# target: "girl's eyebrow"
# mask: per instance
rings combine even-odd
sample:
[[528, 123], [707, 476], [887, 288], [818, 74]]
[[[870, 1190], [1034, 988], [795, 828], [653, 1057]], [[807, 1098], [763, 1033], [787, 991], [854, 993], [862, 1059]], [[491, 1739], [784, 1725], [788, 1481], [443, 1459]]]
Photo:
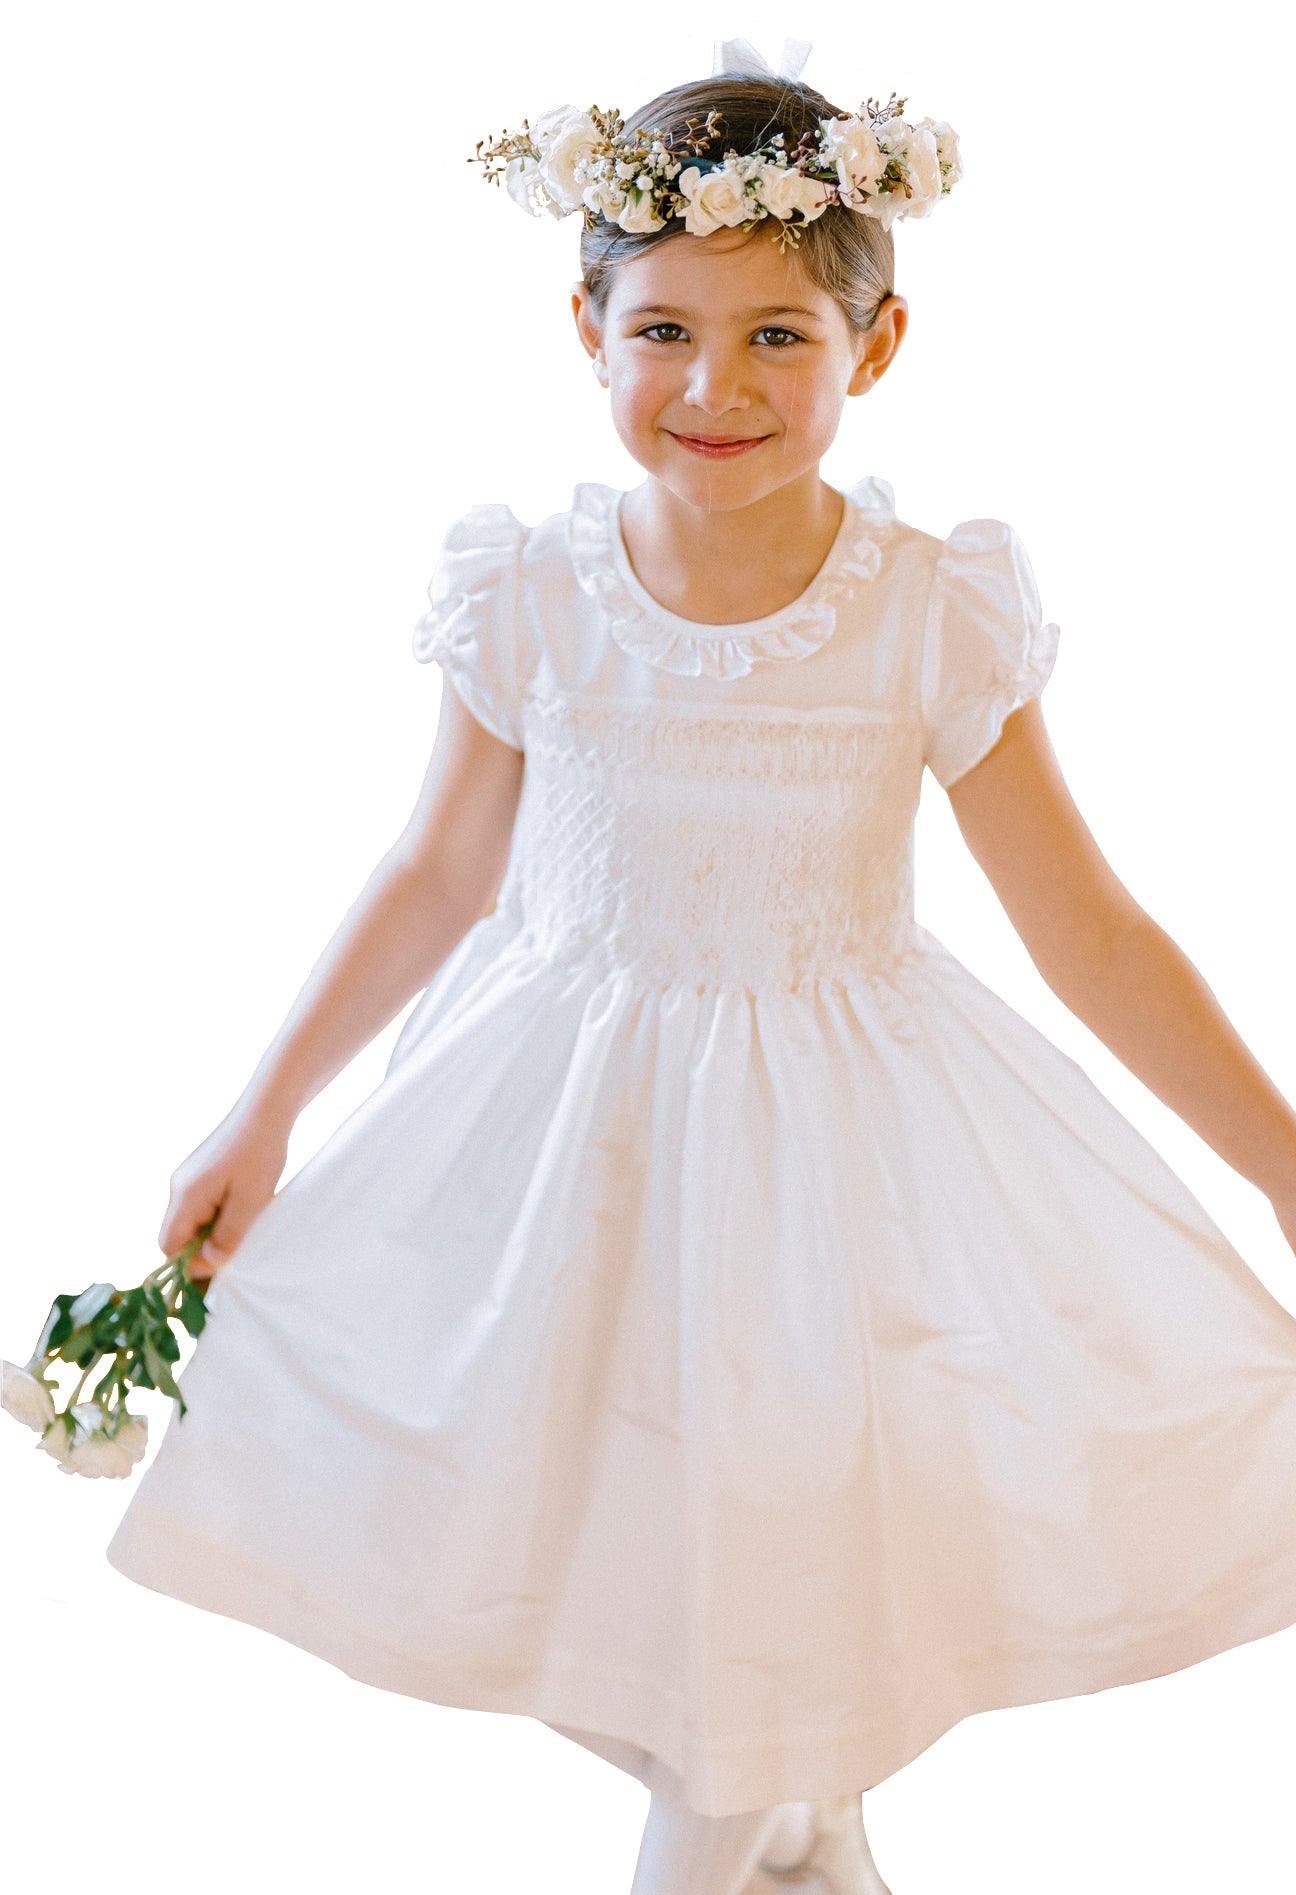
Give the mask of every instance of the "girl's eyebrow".
[[[758, 317], [769, 317], [786, 314], [796, 315], [804, 318], [817, 319], [817, 312], [800, 305], [782, 305], [755, 308], [739, 313], [739, 319], [748, 320]], [[644, 305], [631, 308], [623, 313], [628, 317], [642, 316], [646, 314], [667, 316], [674, 315], [688, 316], [691, 312], [675, 306], [663, 305]]]

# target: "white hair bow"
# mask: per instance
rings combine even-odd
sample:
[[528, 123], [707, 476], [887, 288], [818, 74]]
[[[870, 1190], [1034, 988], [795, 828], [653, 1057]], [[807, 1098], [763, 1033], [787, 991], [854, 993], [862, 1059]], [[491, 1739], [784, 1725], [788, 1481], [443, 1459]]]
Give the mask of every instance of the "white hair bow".
[[713, 76], [726, 71], [738, 71], [750, 74], [796, 80], [804, 67], [811, 49], [811, 41], [793, 38], [786, 38], [779, 68], [777, 73], [745, 38], [714, 41]]

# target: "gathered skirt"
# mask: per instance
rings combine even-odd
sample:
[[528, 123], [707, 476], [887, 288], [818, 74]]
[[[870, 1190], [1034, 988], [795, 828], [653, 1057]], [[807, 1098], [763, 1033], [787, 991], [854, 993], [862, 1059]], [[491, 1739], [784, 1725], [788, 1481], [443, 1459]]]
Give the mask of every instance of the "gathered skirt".
[[210, 1319], [180, 1377], [189, 1413], [173, 1412], [107, 1550], [115, 1569], [143, 1585], [278, 1635], [368, 1684], [441, 1704], [522, 1714], [606, 1739], [605, 1755], [644, 1776], [662, 1759], [699, 1812], [718, 1815], [872, 1787], [966, 1716], [1158, 1676], [1296, 1622], [1296, 1326], [1173, 1171], [1076, 1064], [922, 929], [893, 978], [743, 990], [638, 983], [633, 972], [556, 966], [511, 935], [498, 912], [465, 935], [404, 1024], [383, 1080], [263, 1209], [208, 1292]]

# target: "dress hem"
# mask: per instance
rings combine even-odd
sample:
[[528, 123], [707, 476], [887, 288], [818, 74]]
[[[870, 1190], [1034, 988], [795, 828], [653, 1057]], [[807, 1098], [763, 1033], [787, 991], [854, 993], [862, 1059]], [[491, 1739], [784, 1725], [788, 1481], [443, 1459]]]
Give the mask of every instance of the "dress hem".
[[197, 1534], [141, 1506], [137, 1498], [107, 1548], [107, 1562], [125, 1577], [161, 1594], [258, 1628], [322, 1659], [361, 1683], [450, 1708], [518, 1715], [611, 1737], [662, 1760], [683, 1782], [688, 1802], [701, 1814], [723, 1816], [796, 1800], [817, 1800], [871, 1789], [912, 1761], [965, 1718], [989, 1711], [1049, 1702], [1162, 1677], [1296, 1624], [1296, 1560], [1254, 1571], [1248, 1584], [1166, 1632], [1096, 1650], [994, 1651], [977, 1660], [937, 1667], [914, 1688], [924, 1707], [909, 1717], [859, 1718], [858, 1735], [817, 1727], [803, 1734], [784, 1723], [784, 1742], [688, 1738], [661, 1680], [594, 1664], [587, 1659], [548, 1654], [541, 1663], [465, 1664], [451, 1655], [421, 1656], [376, 1640], [317, 1596], [287, 1584], [230, 1544]]

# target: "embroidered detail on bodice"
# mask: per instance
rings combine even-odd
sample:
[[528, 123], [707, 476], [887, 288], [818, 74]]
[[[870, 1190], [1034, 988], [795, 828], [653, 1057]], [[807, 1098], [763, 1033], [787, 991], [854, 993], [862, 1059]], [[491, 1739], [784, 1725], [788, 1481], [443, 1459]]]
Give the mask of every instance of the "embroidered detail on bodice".
[[867, 475], [844, 492], [845, 508], [836, 538], [819, 572], [801, 595], [780, 610], [756, 620], [726, 625], [687, 620], [659, 605], [641, 585], [630, 564], [619, 522], [621, 491], [601, 482], [576, 485], [570, 516], [570, 548], [573, 567], [581, 587], [599, 600], [609, 619], [612, 636], [622, 651], [677, 674], [725, 679], [746, 675], [757, 662], [798, 660], [823, 645], [832, 634], [840, 605], [879, 570], [883, 534], [894, 517], [894, 492], [888, 481]]
[[913, 944], [913, 827], [923, 765], [920, 727], [891, 710], [836, 705], [808, 712], [772, 705], [656, 704], [571, 695], [524, 702], [526, 764], [510, 859], [496, 906], [514, 917], [520, 941], [558, 962], [590, 965], [652, 983], [690, 982], [746, 988], [874, 978], [894, 966]]

